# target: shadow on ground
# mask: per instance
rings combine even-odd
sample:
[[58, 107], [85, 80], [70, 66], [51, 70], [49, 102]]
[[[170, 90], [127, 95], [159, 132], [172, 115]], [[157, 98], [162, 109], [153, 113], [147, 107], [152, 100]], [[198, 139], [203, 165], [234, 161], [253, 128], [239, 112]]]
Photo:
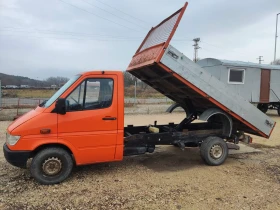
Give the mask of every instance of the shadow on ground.
[[114, 173], [115, 170], [131, 170], [131, 168], [140, 167], [144, 167], [157, 172], [176, 171], [182, 170], [186, 170], [190, 169], [194, 167], [206, 166], [200, 156], [198, 148], [187, 148], [183, 151], [177, 147], [169, 146], [163, 146], [156, 149], [154, 153], [135, 156], [125, 157], [122, 162], [100, 163], [91, 165], [75, 167], [74, 172], [75, 176], [82, 178], [89, 172], [92, 173], [96, 173], [100, 175], [107, 173]]

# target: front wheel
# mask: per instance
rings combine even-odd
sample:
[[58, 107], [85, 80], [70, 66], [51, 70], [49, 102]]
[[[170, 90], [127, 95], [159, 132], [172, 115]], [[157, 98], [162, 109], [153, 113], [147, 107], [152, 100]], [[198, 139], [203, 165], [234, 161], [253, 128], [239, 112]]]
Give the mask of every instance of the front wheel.
[[222, 139], [218, 137], [207, 137], [202, 143], [200, 149], [200, 153], [202, 158], [206, 164], [213, 166], [217, 166], [223, 164], [226, 159], [228, 155], [228, 148], [226, 142]]
[[65, 150], [61, 148], [54, 147], [50, 147], [42, 150], [36, 154], [31, 163], [30, 171], [32, 176], [36, 179], [35, 180], [42, 184], [50, 185], [51, 184], [56, 184], [61, 182], [65, 180], [70, 174], [72, 170], [73, 166], [73, 161], [71, 155]]

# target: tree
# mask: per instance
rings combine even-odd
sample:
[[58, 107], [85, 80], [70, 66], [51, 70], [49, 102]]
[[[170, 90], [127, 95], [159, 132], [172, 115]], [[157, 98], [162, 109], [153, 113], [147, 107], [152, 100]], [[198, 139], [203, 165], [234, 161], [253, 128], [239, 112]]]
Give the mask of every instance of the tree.
[[135, 84], [135, 79], [136, 79], [133, 75], [128, 72], [124, 72], [124, 86], [127, 87], [128, 87]]
[[58, 87], [64, 85], [69, 79], [65, 77], [50, 77], [46, 79], [46, 83], [47, 82], [49, 86], [52, 85], [57, 85]]

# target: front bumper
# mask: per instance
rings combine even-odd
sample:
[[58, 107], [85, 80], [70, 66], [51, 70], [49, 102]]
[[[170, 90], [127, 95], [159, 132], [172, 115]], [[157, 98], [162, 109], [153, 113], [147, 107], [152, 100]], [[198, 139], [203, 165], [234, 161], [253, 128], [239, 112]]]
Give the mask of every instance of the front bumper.
[[15, 166], [18, 167], [22, 168], [26, 168], [26, 164], [27, 160], [31, 157], [31, 151], [13, 151], [9, 149], [5, 143], [3, 146], [3, 150], [5, 158], [10, 164]]

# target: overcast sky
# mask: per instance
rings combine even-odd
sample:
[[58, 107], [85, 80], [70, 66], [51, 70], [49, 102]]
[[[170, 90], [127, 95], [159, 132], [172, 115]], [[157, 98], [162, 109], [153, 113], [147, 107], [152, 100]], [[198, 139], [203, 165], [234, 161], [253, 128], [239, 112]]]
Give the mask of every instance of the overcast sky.
[[[68, 77], [79, 72], [97, 69], [112, 70], [125, 70], [142, 40], [151, 27], [156, 25], [162, 20], [183, 6], [185, 1], [180, 0], [68, 0], [0, 0], [0, 72], [14, 75], [27, 76], [32, 78], [45, 79], [51, 76], [64, 76]], [[276, 15], [280, 10], [280, 0], [189, 0], [189, 4], [181, 22], [171, 43], [188, 57], [193, 58], [193, 46], [192, 38], [201, 37], [199, 53], [200, 58], [214, 58], [245, 61], [258, 62], [256, 58], [261, 55], [266, 63], [273, 61]], [[280, 39], [278, 38], [277, 51], [280, 58]]]

